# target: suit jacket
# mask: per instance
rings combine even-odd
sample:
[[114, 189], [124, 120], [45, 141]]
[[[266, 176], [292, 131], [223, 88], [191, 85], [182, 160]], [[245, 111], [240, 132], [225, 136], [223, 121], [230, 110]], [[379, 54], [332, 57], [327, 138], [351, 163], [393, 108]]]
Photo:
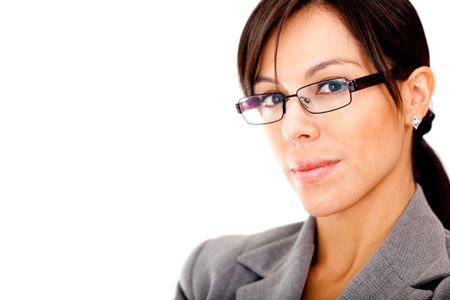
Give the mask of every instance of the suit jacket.
[[[311, 216], [305, 222], [285, 226], [254, 235], [222, 237], [204, 242], [193, 252], [185, 265], [177, 290], [176, 300], [225, 300], [229, 299], [244, 300], [263, 300], [267, 299], [286, 300], [300, 300], [314, 252], [315, 218]], [[450, 299], [450, 232], [444, 228], [427, 203], [421, 187], [417, 186], [415, 194], [384, 242], [345, 288], [338, 299]]]

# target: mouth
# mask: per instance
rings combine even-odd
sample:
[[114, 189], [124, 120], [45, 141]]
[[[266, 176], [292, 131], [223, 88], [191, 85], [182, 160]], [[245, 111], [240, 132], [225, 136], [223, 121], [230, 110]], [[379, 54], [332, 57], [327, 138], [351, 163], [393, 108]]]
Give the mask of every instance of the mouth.
[[290, 170], [293, 174], [296, 179], [302, 183], [315, 183], [319, 181], [324, 178], [332, 172], [339, 163], [341, 161], [335, 160], [311, 160], [309, 161], [301, 161], [294, 164], [290, 166]]

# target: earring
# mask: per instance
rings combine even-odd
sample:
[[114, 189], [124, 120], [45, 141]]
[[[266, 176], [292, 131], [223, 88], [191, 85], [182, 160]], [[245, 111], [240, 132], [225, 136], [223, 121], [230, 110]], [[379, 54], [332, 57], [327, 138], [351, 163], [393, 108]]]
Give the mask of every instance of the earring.
[[417, 130], [420, 124], [420, 122], [419, 118], [415, 115], [414, 115], [411, 122], [412, 126]]

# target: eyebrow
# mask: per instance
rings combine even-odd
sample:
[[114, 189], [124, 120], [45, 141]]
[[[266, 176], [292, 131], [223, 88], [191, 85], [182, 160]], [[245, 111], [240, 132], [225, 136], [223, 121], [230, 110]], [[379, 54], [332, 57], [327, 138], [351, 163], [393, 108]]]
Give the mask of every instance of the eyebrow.
[[306, 71], [305, 76], [307, 78], [309, 78], [319, 71], [325, 69], [330, 66], [333, 65], [352, 64], [359, 66], [360, 66], [357, 62], [349, 60], [338, 58], [340, 59], [333, 59], [322, 62], [319, 63], [311, 67]]
[[[348, 59], [337, 58], [339, 59], [333, 59], [321, 62], [311, 67], [307, 70], [305, 74], [305, 78], [309, 78], [319, 71], [325, 69], [330, 66], [335, 65], [349, 64], [353, 64], [359, 66], [361, 65], [356, 62], [357, 61], [346, 60]], [[266, 82], [271, 83], [275, 83], [275, 80], [271, 78], [263, 76], [257, 76], [256, 81], [255, 79], [255, 84], [258, 83]]]
[[258, 83], [264, 82], [275, 83], [275, 81], [271, 78], [263, 76], [257, 76], [256, 81], [255, 79], [255, 84]]

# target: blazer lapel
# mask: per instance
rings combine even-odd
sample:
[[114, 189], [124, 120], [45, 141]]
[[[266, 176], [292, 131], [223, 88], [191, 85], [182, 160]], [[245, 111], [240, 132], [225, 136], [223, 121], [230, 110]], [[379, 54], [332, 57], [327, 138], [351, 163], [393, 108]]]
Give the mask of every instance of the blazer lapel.
[[299, 233], [293, 235], [285, 239], [258, 248], [245, 253], [237, 258], [238, 262], [259, 275], [263, 279], [243, 286], [237, 290], [236, 299], [241, 300], [300, 299], [301, 293], [307, 277], [310, 265], [314, 252], [315, 219], [310, 216], [303, 225]]
[[442, 225], [429, 206], [420, 186], [417, 186], [416, 192], [397, 223], [393, 228], [383, 244], [348, 285], [338, 299], [429, 299], [434, 292], [427, 290], [427, 285], [432, 285], [432, 282], [450, 275], [450, 263], [446, 247], [445, 230]]

